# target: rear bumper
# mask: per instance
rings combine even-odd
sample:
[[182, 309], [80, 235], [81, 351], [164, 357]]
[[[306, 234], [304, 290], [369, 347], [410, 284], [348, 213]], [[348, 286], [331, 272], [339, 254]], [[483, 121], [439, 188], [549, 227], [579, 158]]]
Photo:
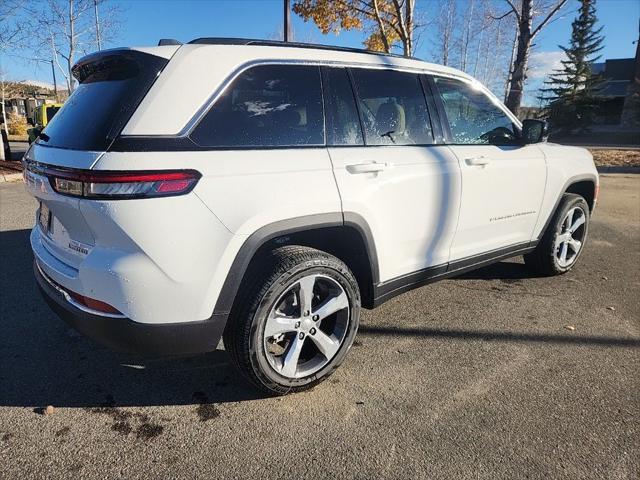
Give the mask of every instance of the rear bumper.
[[133, 321], [127, 318], [116, 318], [88, 313], [76, 307], [67, 301], [64, 296], [45, 279], [34, 261], [34, 274], [41, 292], [46, 302], [58, 316], [77, 331], [101, 344], [116, 350], [131, 353], [154, 355], [181, 355], [202, 353], [215, 350], [225, 327], [227, 315], [215, 315], [203, 321], [155, 324], [147, 324]]

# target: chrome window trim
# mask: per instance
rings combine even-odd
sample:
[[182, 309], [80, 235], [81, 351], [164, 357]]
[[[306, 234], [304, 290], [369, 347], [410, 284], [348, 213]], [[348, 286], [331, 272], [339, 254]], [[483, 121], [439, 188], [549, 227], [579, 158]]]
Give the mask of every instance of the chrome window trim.
[[462, 75], [437, 71], [432, 69], [381, 63], [353, 62], [324, 60], [282, 59], [258, 59], [243, 63], [229, 74], [219, 86], [177, 134], [165, 135], [121, 135], [122, 138], [150, 137], [159, 138], [183, 138], [188, 137], [203, 118], [234, 81], [243, 73], [253, 67], [265, 65], [298, 65], [370, 69], [387, 70], [444, 77], [462, 81], [480, 90], [521, 129], [521, 123], [485, 86], [478, 81]]

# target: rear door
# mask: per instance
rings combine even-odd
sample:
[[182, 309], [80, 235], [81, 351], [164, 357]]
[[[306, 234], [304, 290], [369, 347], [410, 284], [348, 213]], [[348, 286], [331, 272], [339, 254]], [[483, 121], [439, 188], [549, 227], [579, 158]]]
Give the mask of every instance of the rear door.
[[434, 81], [448, 129], [450, 148], [457, 157], [462, 175], [462, 196], [457, 230], [451, 248], [451, 261], [461, 259], [496, 250], [523, 247], [531, 240], [542, 202], [546, 180], [546, 163], [542, 151], [535, 145], [520, 145], [518, 128], [513, 120], [496, 101], [475, 85], [456, 79], [435, 77]]
[[[323, 79], [327, 118], [327, 141], [345, 217], [356, 214], [366, 221], [374, 239], [379, 263], [379, 280], [383, 282], [431, 267], [444, 269], [449, 256], [449, 248], [454, 234], [460, 195], [460, 172], [456, 158], [447, 147], [435, 145], [433, 131], [422, 84], [418, 75], [399, 71], [355, 68], [348, 71], [342, 68], [325, 68]], [[353, 80], [354, 91], [349, 81], [350, 75]]]

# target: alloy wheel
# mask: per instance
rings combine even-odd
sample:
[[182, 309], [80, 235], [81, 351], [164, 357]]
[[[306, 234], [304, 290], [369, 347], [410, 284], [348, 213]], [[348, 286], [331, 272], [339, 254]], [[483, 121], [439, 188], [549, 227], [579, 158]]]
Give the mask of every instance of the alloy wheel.
[[585, 233], [586, 212], [580, 207], [574, 207], [568, 211], [560, 227], [560, 233], [556, 236], [555, 251], [556, 259], [559, 266], [563, 268], [567, 268], [574, 263], [583, 244]]
[[274, 303], [267, 318], [263, 334], [264, 350], [270, 366], [279, 374], [288, 378], [301, 378], [314, 374], [326, 366], [337, 353], [342, 345], [346, 336], [350, 320], [349, 299], [343, 287], [333, 278], [320, 274], [310, 274], [301, 278], [288, 287]]

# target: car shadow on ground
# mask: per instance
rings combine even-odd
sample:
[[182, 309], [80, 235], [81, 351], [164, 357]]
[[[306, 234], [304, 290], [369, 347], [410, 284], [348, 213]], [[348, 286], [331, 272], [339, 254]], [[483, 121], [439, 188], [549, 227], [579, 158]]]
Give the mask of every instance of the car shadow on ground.
[[49, 405], [60, 407], [92, 407], [174, 405], [234, 402], [261, 398], [265, 396], [242, 379], [231, 364], [225, 351], [221, 350], [194, 357], [170, 358], [142, 358], [117, 353], [102, 347], [72, 330], [48, 308], [37, 289], [32, 268], [33, 258], [29, 244], [29, 229], [0, 232], [0, 259], [2, 266], [0, 276], [0, 406], [17, 406], [37, 409]]
[[[38, 411], [45, 406], [101, 408], [105, 407], [210, 404], [260, 399], [265, 396], [242, 379], [230, 362], [226, 352], [219, 350], [195, 357], [177, 358], [142, 358], [119, 354], [100, 346], [71, 329], [50, 310], [40, 296], [32, 272], [32, 255], [29, 244], [29, 230], [0, 232], [0, 333], [0, 406], [30, 407]], [[471, 341], [490, 340], [513, 342], [539, 342], [561, 344], [589, 344], [640, 348], [640, 341], [632, 339], [567, 335], [553, 335], [473, 330], [452, 330], [429, 327], [407, 328], [400, 325], [385, 326], [361, 325], [359, 333], [365, 336], [410, 336]], [[502, 262], [465, 275], [465, 279], [520, 279], [530, 277], [522, 264]]]
[[512, 261], [503, 261], [472, 271], [463, 274], [454, 278], [458, 279], [475, 280], [489, 280], [516, 281], [539, 277], [526, 267], [524, 263], [516, 263]]

